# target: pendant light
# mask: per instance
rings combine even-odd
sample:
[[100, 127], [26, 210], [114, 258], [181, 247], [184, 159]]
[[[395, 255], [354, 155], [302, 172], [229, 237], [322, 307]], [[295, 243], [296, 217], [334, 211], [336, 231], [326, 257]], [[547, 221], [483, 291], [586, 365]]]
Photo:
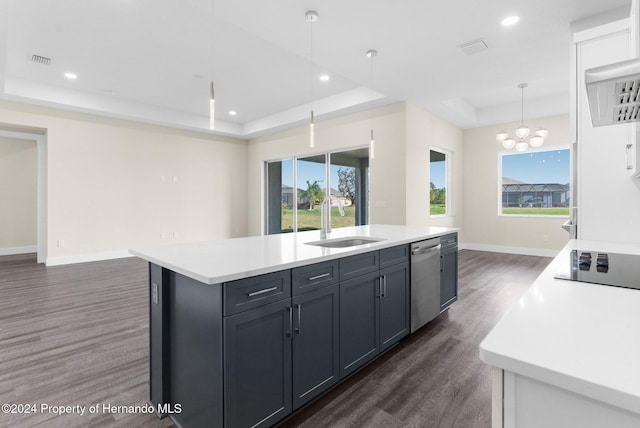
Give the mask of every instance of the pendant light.
[[545, 139], [548, 137], [549, 131], [544, 128], [539, 128], [534, 134], [530, 136], [530, 128], [524, 125], [524, 89], [528, 86], [527, 83], [520, 83], [517, 87], [521, 89], [521, 125], [515, 131], [515, 133], [517, 140], [513, 138], [505, 131], [501, 131], [496, 134], [497, 141], [501, 143], [504, 148], [509, 150], [515, 148], [516, 151], [523, 152], [527, 150], [530, 146], [535, 148], [543, 145]]
[[[373, 112], [372, 110], [370, 121], [370, 135], [369, 156], [370, 160], [375, 158], [375, 146], [373, 124]], [[366, 52], [366, 56], [370, 59], [370, 86], [373, 86], [373, 58], [377, 56], [378, 53], [377, 50], [371, 49]]]
[[211, 3], [211, 71], [210, 92], [210, 119], [209, 123], [210, 129], [215, 129], [215, 98], [213, 77], [214, 49], [214, 27], [213, 23], [214, 19], [214, 1], [212, 0]]
[[215, 127], [215, 104], [214, 85], [212, 80], [210, 83], [210, 129], [214, 129]]
[[313, 109], [314, 93], [314, 75], [313, 52], [313, 23], [318, 21], [319, 16], [317, 11], [313, 10], [308, 10], [305, 14], [305, 19], [310, 25], [310, 76], [311, 84], [310, 88], [311, 96], [311, 110], [310, 114], [309, 137], [309, 146], [313, 148], [315, 146], [314, 125], [314, 113]]

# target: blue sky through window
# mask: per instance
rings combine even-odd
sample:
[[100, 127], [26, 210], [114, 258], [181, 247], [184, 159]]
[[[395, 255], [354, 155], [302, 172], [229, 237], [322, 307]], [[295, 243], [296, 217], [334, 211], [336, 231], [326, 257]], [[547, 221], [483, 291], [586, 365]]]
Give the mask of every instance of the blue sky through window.
[[433, 182], [436, 188], [441, 188], [445, 186], [446, 176], [445, 177], [446, 169], [446, 161], [441, 161], [439, 162], [430, 162], [430, 182]]
[[[326, 185], [324, 178], [325, 176], [325, 165], [321, 163], [308, 162], [304, 161], [298, 161], [298, 188], [305, 190], [307, 187], [306, 181], [319, 181], [320, 187], [324, 189]], [[290, 159], [282, 161], [282, 181], [284, 185], [292, 186], [293, 178], [293, 161]], [[335, 165], [331, 165], [331, 172], [330, 176], [331, 180], [331, 187], [337, 189], [339, 179], [337, 172], [340, 166]]]
[[568, 184], [570, 181], [570, 149], [537, 152], [510, 154], [502, 155], [502, 176], [525, 183], [534, 184], [556, 183], [561, 184]]

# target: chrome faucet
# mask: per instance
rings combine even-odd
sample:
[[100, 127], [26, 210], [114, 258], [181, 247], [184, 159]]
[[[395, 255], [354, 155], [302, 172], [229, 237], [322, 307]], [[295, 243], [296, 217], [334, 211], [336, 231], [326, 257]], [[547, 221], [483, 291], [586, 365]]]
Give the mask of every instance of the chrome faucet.
[[337, 199], [338, 203], [339, 211], [341, 216], [345, 216], [344, 208], [342, 204], [342, 201], [334, 196], [329, 195], [322, 201], [321, 206], [321, 222], [320, 239], [326, 239], [328, 233], [331, 233], [330, 222], [330, 206], [331, 198]]

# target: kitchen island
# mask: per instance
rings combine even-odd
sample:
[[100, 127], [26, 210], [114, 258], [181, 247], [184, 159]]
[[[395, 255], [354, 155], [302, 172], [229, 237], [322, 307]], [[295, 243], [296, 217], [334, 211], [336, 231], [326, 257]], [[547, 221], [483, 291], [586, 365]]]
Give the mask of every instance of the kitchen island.
[[[267, 427], [272, 425], [330, 388], [409, 334], [410, 324], [410, 277], [409, 260], [410, 244], [430, 238], [446, 236], [457, 243], [457, 228], [372, 225], [336, 229], [324, 241], [316, 231], [134, 249], [130, 252], [150, 262], [150, 400], [160, 416], [169, 415], [181, 426]], [[441, 270], [455, 265], [455, 275], [442, 275], [457, 281], [457, 264], [441, 260]], [[456, 299], [446, 299], [443, 309]]]
[[480, 359], [493, 367], [493, 428], [564, 427], [594, 428], [598, 427], [635, 428], [640, 426], [640, 295], [640, 290], [555, 279], [556, 274], [568, 272], [570, 252], [575, 249], [609, 253], [640, 254], [639, 247], [603, 242], [572, 240], [563, 249], [520, 300], [499, 322], [480, 345]]

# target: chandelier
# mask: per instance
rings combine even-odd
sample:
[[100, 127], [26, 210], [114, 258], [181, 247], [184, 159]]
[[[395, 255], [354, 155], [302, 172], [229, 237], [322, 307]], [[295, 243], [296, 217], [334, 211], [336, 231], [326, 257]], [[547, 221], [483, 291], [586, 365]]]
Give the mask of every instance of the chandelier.
[[524, 125], [524, 88], [528, 87], [527, 83], [522, 83], [516, 86], [522, 90], [521, 104], [521, 125], [515, 131], [515, 133], [517, 140], [509, 135], [506, 131], [501, 131], [496, 134], [497, 141], [500, 142], [505, 149], [515, 149], [520, 152], [526, 151], [530, 146], [535, 148], [543, 145], [545, 138], [548, 138], [549, 131], [544, 128], [538, 128], [532, 136], [530, 128]]

